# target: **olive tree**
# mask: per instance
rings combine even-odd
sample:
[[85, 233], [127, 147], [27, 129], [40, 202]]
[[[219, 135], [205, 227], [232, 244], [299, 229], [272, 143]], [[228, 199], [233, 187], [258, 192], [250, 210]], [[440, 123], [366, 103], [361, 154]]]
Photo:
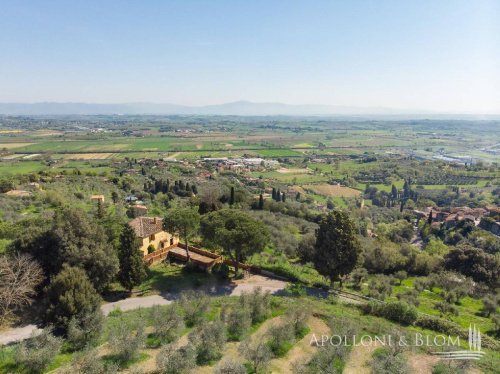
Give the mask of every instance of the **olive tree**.
[[44, 371], [60, 351], [63, 343], [62, 339], [53, 335], [51, 328], [47, 328], [37, 335], [33, 333], [30, 338], [20, 343], [16, 351], [15, 359], [17, 364], [23, 367], [28, 373], [40, 373]]

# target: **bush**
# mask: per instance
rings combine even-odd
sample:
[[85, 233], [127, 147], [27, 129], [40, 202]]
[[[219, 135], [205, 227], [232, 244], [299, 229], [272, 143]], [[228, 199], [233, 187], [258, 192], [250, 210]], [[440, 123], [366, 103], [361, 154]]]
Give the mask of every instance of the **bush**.
[[94, 310], [96, 311], [86, 313], [72, 317], [68, 325], [67, 336], [67, 340], [74, 350], [80, 350], [88, 346], [95, 344], [99, 338], [104, 324], [104, 316], [100, 310]]
[[461, 328], [456, 324], [450, 321], [441, 318], [424, 315], [419, 315], [415, 323], [416, 326], [427, 329], [451, 335], [461, 335]]
[[156, 358], [156, 363], [160, 374], [182, 374], [191, 372], [196, 365], [195, 358], [195, 352], [192, 346], [177, 347], [173, 344], [169, 344], [162, 347]]
[[36, 335], [32, 334], [31, 338], [20, 343], [17, 349], [15, 359], [17, 364], [25, 368], [28, 373], [40, 373], [44, 371], [60, 351], [63, 343], [62, 339], [54, 336], [50, 328], [45, 328], [40, 334]]
[[215, 374], [247, 374], [247, 371], [245, 367], [239, 362], [231, 358], [226, 358], [217, 364], [213, 372]]
[[407, 325], [413, 324], [417, 319], [418, 313], [415, 307], [411, 306], [404, 302], [398, 301], [397, 302], [383, 303], [370, 302], [362, 307], [365, 313], [374, 315], [385, 318], [392, 321]]
[[229, 279], [230, 271], [230, 269], [228, 265], [223, 263], [218, 263], [213, 266], [212, 271], [212, 272], [216, 277], [220, 279], [225, 280]]
[[151, 308], [151, 317], [153, 324], [155, 337], [157, 337], [162, 344], [172, 342], [179, 335], [180, 331], [183, 327], [183, 322], [181, 317], [178, 312], [176, 304], [161, 307], [157, 305]]
[[[464, 339], [468, 339], [468, 330], [463, 329], [457, 324], [451, 321], [436, 317], [424, 315], [419, 315], [416, 321], [415, 320], [415, 325], [420, 327], [449, 335], [455, 335], [459, 336]], [[497, 341], [492, 338], [484, 334], [480, 336], [482, 340], [481, 339], [482, 346], [493, 349], [498, 349], [499, 345]]]
[[253, 323], [261, 322], [269, 316], [270, 312], [270, 306], [271, 298], [269, 292], [262, 292], [262, 288], [256, 288], [250, 293], [243, 293], [240, 297], [240, 304], [242, 308], [250, 311], [250, 315]]
[[287, 296], [292, 297], [298, 297], [305, 296], [306, 294], [306, 290], [304, 286], [298, 283], [288, 283], [285, 288], [284, 291]]
[[145, 333], [144, 324], [142, 320], [138, 318], [132, 321], [128, 321], [122, 317], [116, 325], [112, 326], [109, 334], [108, 341], [111, 351], [115, 359], [121, 364], [135, 360], [138, 357], [139, 351], [144, 345], [146, 336]]
[[226, 337], [224, 325], [221, 321], [216, 321], [214, 322], [206, 323], [194, 329], [189, 335], [189, 340], [195, 348], [196, 356], [196, 362], [200, 365], [212, 362], [220, 358], [223, 347], [226, 341]]
[[199, 291], [194, 291], [190, 290], [183, 293], [181, 296], [179, 301], [181, 306], [184, 311], [184, 318], [186, 325], [190, 327], [195, 325], [200, 322], [203, 318], [204, 314], [208, 311], [210, 303], [209, 297], [203, 292]]

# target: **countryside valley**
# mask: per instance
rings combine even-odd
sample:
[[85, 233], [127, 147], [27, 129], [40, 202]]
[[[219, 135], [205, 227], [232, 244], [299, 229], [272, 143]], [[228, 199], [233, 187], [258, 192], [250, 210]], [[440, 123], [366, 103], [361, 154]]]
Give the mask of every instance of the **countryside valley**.
[[[0, 126], [0, 372], [5, 373], [436, 373], [496, 373], [500, 364], [500, 282], [500, 139], [497, 120], [373, 120], [308, 117], [85, 115], [65, 116], [1, 116]], [[419, 334], [461, 337], [461, 345], [450, 349], [468, 349], [468, 330], [473, 325], [481, 332], [483, 356], [480, 360], [442, 360], [431, 352], [449, 348], [420, 346], [314, 346], [312, 337], [333, 334], [350, 337], [355, 335], [411, 337]]]

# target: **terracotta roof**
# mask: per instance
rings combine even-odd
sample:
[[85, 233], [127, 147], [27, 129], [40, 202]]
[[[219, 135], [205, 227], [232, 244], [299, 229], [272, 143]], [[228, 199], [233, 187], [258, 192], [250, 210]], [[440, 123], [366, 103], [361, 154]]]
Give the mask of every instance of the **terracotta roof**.
[[138, 217], [129, 222], [129, 224], [134, 230], [136, 234], [139, 238], [143, 238], [148, 237], [153, 234], [163, 231], [163, 226], [162, 228], [163, 220], [158, 217]]

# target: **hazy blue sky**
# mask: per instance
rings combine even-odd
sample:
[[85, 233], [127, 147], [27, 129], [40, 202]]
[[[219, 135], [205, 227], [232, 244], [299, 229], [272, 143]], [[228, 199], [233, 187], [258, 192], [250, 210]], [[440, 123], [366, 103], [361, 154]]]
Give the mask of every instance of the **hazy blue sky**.
[[500, 113], [500, 0], [364, 1], [265, 0], [159, 1], [56, 1], [2, 0], [0, 7], [0, 102], [71, 101], [108, 103], [115, 102], [148, 101], [193, 105], [213, 104], [239, 100], [283, 102], [294, 104], [322, 104], [422, 109], [438, 111]]

